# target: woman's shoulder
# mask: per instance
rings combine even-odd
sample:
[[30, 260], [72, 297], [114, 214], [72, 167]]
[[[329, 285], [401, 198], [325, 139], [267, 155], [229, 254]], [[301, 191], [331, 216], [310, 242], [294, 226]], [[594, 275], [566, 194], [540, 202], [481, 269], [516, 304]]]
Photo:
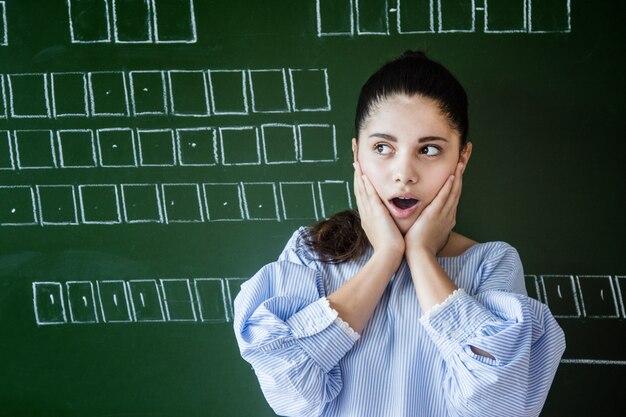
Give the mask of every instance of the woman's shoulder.
[[503, 241], [498, 241], [478, 242], [468, 237], [452, 231], [448, 242], [444, 247], [437, 255], [437, 257], [444, 258], [456, 258], [477, 253], [487, 254], [488, 253], [493, 255], [508, 252], [512, 252], [517, 253], [514, 247]]

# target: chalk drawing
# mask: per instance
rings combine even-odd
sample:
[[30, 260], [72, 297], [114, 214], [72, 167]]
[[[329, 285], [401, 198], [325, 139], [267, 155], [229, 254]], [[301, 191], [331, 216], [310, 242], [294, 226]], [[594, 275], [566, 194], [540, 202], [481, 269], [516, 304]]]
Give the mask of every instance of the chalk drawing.
[[[152, 0], [153, 21], [154, 31], [154, 43], [184, 43], [188, 44], [197, 42], [197, 34], [194, 4], [192, 0]], [[181, 29], [187, 33], [180, 33]]]
[[218, 153], [218, 149], [216, 137], [216, 130], [209, 127], [200, 127], [198, 128], [182, 128], [176, 129], [176, 141], [177, 145], [178, 161], [181, 166], [213, 166], [217, 164], [219, 160]]
[[102, 71], [98, 72], [91, 72], [87, 73], [91, 115], [94, 116], [129, 116], [130, 112], [128, 92], [125, 73], [120, 71]]
[[7, 108], [6, 91], [4, 77], [5, 79], [4, 74], [0, 74], [0, 119], [4, 119], [7, 118]]
[[326, 181], [319, 181], [317, 184], [319, 198], [322, 218], [328, 218], [334, 213], [352, 208], [351, 191], [349, 181], [333, 180], [328, 180]]
[[175, 322], [188, 321], [197, 321], [196, 311], [189, 279], [160, 279], [167, 320]]
[[40, 215], [39, 217], [41, 225], [78, 225], [77, 204], [73, 185], [36, 185], [37, 202]]
[[223, 280], [218, 278], [199, 278], [194, 280], [195, 293], [198, 305], [198, 310], [200, 314], [200, 321], [212, 323], [229, 322], [228, 311], [228, 306], [226, 292], [226, 287]]
[[583, 316], [589, 318], [619, 318], [619, 309], [618, 302], [613, 281], [611, 276], [600, 276], [580, 275], [576, 277], [576, 284], [581, 296], [581, 308]]
[[327, 69], [289, 69], [289, 74], [291, 97], [291, 101], [293, 104], [293, 111], [302, 111], [306, 112], [321, 111], [331, 111], [330, 89]]
[[261, 126], [261, 133], [263, 149], [263, 160], [265, 164], [273, 165], [276, 164], [292, 164], [298, 162], [299, 158], [298, 153], [298, 143], [295, 125], [283, 124], [265, 124]]
[[257, 70], [248, 70], [248, 76], [251, 93], [252, 109], [254, 113], [283, 113], [290, 112], [292, 107], [290, 103], [287, 82], [287, 78], [285, 69], [259, 69]]
[[204, 205], [205, 203], [207, 221], [239, 221], [244, 219], [244, 211], [242, 193], [239, 183], [204, 183], [203, 187]]
[[225, 166], [248, 165], [261, 165], [261, 155], [259, 136], [257, 128], [250, 126], [242, 126], [240, 127], [220, 127], [219, 131], [221, 154], [221, 163]]
[[127, 323], [132, 321], [129, 299], [125, 282], [121, 280], [104, 280], [102, 281], [96, 281], [98, 296], [101, 312], [102, 321], [106, 323]]
[[299, 161], [307, 163], [326, 162], [333, 162], [337, 160], [336, 129], [334, 125], [324, 124], [301, 124], [297, 125], [298, 137], [298, 149]]
[[204, 117], [210, 115], [210, 109], [208, 89], [208, 84], [205, 71], [199, 70], [167, 70], [169, 101], [171, 106], [170, 111], [173, 115], [181, 116]]
[[582, 316], [578, 292], [578, 288], [572, 275], [540, 275], [541, 288], [545, 298], [545, 302], [549, 307], [554, 316], [558, 318], [578, 318]]
[[155, 279], [150, 280], [129, 280], [126, 284], [130, 297], [132, 312], [132, 319], [136, 322], [165, 322], [165, 311], [158, 285]]
[[300, 219], [313, 219], [318, 220], [318, 213], [315, 195], [314, 182], [279, 182], [279, 190], [283, 215], [283, 219], [287, 220]]
[[389, 20], [388, 16], [389, 8], [386, 0], [355, 0], [356, 11], [357, 35], [389, 35]]
[[121, 223], [121, 216], [119, 204], [119, 198], [117, 186], [112, 184], [85, 184], [78, 185], [81, 217], [82, 224], [99, 224], [108, 225]]
[[167, 89], [164, 71], [154, 70], [148, 71], [130, 71], [128, 74], [130, 86], [130, 97], [132, 112], [134, 116], [151, 115], [165, 115], [167, 112]]
[[76, 72], [70, 72], [66, 73], [50, 73], [51, 85], [51, 91], [50, 98], [52, 102], [52, 114], [54, 118], [65, 117], [88, 117], [89, 100], [86, 73]]
[[346, 35], [350, 36], [354, 34], [354, 11], [353, 0], [316, 0], [316, 12], [317, 34], [319, 37], [326, 36], [339, 36]]
[[69, 308], [71, 323], [97, 323], [98, 321], [97, 310], [93, 285], [93, 283], [89, 281], [67, 281], [65, 285], [67, 293], [67, 299]]
[[56, 132], [60, 166], [62, 168], [89, 168], [96, 167], [96, 161], [97, 157], [93, 131], [85, 129], [68, 129], [66, 130], [60, 130]]
[[16, 166], [13, 155], [13, 148], [10, 131], [6, 131], [0, 130], [0, 170], [14, 170]]
[[9, 112], [12, 118], [51, 118], [51, 110], [48, 98], [48, 78], [46, 74], [38, 73], [26, 73], [22, 74], [7, 74], [9, 103]]
[[123, 218], [126, 223], [164, 223], [164, 217], [159, 187], [155, 184], [121, 184]]
[[410, 34], [431, 33], [435, 33], [434, 18], [434, 0], [397, 0], [397, 6], [396, 23], [398, 34]]
[[209, 87], [211, 101], [211, 105], [216, 115], [245, 115], [249, 113], [248, 98], [246, 83], [246, 73], [242, 70], [208, 70]]
[[61, 283], [57, 282], [33, 282], [32, 285], [34, 310], [36, 323], [39, 325], [55, 325], [67, 323], [67, 318], [65, 308], [65, 303]]
[[0, 226], [18, 226], [39, 225], [38, 221], [35, 194], [33, 189], [29, 186], [18, 185], [10, 186], [4, 186], [0, 185]]
[[280, 221], [276, 184], [272, 182], [250, 182], [241, 184], [244, 212], [247, 220], [271, 220]]
[[139, 166], [172, 166], [176, 165], [176, 150], [173, 131], [170, 129], [137, 129], [139, 161]]
[[114, 43], [151, 43], [153, 40], [153, 32], [151, 14], [151, 0], [112, 0]]
[[161, 190], [163, 198], [163, 205], [166, 224], [173, 223], [189, 223], [204, 222], [204, 217], [201, 200], [200, 188], [198, 184], [184, 183], [170, 183], [161, 185]]
[[109, 5], [109, 1], [105, 0], [67, 0], [67, 7], [68, 9], [70, 37], [72, 43], [84, 43], [88, 44], [95, 43], [106, 43], [112, 41]]
[[9, 44], [8, 39], [8, 28], [5, 1], [0, 1], [0, 46], [6, 46]]
[[14, 150], [18, 169], [32, 169], [36, 170], [57, 167], [56, 153], [54, 147], [54, 141], [52, 131], [48, 130], [16, 130], [14, 133], [15, 145]]
[[96, 132], [99, 166], [104, 167], [120, 168], [123, 167], [134, 167], [138, 166], [135, 144], [134, 134], [134, 130], [127, 128], [109, 128], [107, 129], [98, 129]]

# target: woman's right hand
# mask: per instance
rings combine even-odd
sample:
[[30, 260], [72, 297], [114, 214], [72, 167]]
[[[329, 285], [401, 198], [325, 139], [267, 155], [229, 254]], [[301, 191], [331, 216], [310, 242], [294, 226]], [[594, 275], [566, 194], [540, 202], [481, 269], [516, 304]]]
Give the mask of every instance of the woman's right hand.
[[404, 238], [378, 194], [368, 178], [362, 171], [358, 160], [355, 160], [354, 165], [355, 170], [354, 175], [354, 190], [362, 226], [376, 254], [383, 254], [394, 257], [399, 262], [403, 257], [405, 249], [405, 243]]

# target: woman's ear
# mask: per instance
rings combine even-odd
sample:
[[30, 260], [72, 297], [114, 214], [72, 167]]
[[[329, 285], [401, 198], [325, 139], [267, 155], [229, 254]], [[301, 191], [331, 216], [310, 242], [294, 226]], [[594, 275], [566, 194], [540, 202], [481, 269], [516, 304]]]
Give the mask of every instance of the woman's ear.
[[464, 165], [463, 171], [466, 169], [472, 152], [472, 147], [473, 145], [471, 141], [468, 141], [464, 146], [461, 151], [459, 159], [459, 161], [463, 163]]
[[353, 157], [353, 161], [356, 162], [358, 161], [358, 144], [356, 138], [353, 138], [352, 141], [352, 147]]

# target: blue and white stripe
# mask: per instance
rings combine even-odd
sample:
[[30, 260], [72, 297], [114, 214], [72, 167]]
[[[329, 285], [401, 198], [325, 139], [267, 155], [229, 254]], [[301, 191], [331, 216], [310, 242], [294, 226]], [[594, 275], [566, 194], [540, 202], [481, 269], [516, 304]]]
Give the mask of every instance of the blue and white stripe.
[[[339, 264], [329, 264], [317, 261], [315, 256], [299, 239], [301, 229], [294, 234], [277, 262], [267, 265], [243, 285], [235, 303], [235, 332], [243, 358], [253, 365], [266, 399], [277, 414], [287, 416], [395, 417], [412, 416], [535, 416], [540, 413], [565, 346], [563, 333], [546, 306], [526, 296], [522, 267], [517, 251], [505, 242], [488, 242], [475, 245], [458, 257], [439, 257], [438, 262], [460, 288], [441, 305], [424, 314], [420, 309], [407, 264], [403, 262], [392, 278], [372, 316], [359, 338], [341, 320], [325, 298], [353, 276], [371, 256], [371, 251], [358, 261]], [[471, 345], [489, 352], [495, 359], [474, 354]]]

